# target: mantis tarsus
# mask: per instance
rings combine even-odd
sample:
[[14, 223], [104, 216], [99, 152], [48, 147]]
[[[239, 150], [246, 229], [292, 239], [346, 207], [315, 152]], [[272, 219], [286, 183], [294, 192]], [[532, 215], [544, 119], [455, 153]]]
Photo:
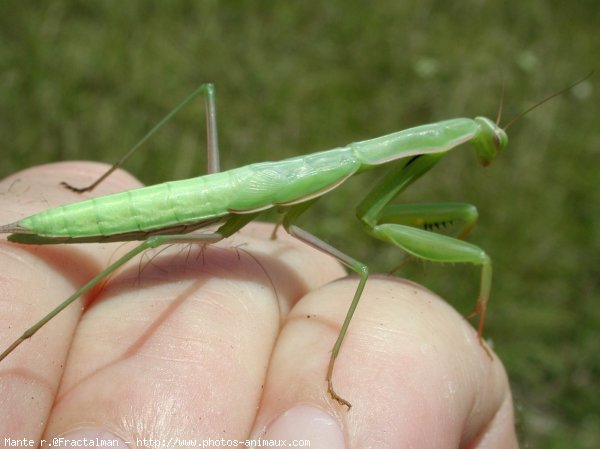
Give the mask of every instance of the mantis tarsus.
[[[332, 351], [326, 377], [329, 395], [340, 404], [350, 408], [351, 404], [334, 390], [333, 375], [335, 361], [368, 278], [368, 267], [295, 225], [296, 219], [320, 197], [334, 189], [356, 173], [390, 163], [391, 169], [358, 206], [357, 215], [367, 232], [376, 238], [393, 244], [413, 257], [437, 262], [470, 263], [481, 267], [480, 289], [474, 313], [479, 315], [478, 335], [482, 348], [492, 357], [482, 338], [492, 277], [491, 259], [482, 249], [463, 240], [475, 224], [478, 215], [474, 206], [462, 203], [397, 205], [389, 203], [411, 184], [438, 163], [450, 150], [468, 142], [472, 143], [481, 163], [487, 166], [508, 143], [507, 134], [496, 122], [483, 117], [454, 119], [416, 127], [377, 138], [350, 144], [344, 147], [274, 162], [257, 163], [220, 173], [214, 86], [204, 83], [154, 127], [112, 168], [90, 186], [79, 189], [63, 183], [69, 189], [79, 192], [91, 190], [119, 166], [177, 112], [198, 95], [204, 94], [206, 99], [208, 154], [208, 174], [197, 178], [160, 184], [53, 208], [0, 227], [0, 233], [9, 233], [8, 241], [25, 244], [50, 244], [139, 240], [143, 242], [106, 268], [25, 332], [0, 354], [0, 362], [61, 311], [135, 256], [150, 248], [176, 243], [212, 244], [231, 236], [267, 209], [276, 208], [281, 215], [280, 225], [292, 236], [332, 256], [360, 276], [360, 280]], [[450, 222], [464, 224], [456, 238], [434, 233], [430, 229]], [[219, 223], [217, 231], [198, 234], [189, 233]], [[544, 99], [541, 103], [563, 92], [564, 90]]]

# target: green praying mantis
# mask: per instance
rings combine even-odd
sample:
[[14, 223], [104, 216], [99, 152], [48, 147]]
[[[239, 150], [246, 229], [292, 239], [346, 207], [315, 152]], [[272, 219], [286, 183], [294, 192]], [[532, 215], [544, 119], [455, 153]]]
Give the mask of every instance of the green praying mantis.
[[[357, 207], [357, 215], [367, 233], [399, 248], [411, 257], [435, 262], [475, 264], [481, 268], [480, 290], [473, 315], [479, 315], [477, 332], [481, 347], [492, 357], [482, 338], [492, 280], [491, 258], [480, 248], [463, 240], [478, 220], [475, 206], [462, 203], [390, 204], [396, 197], [432, 168], [451, 150], [467, 142], [471, 143], [482, 166], [489, 165], [508, 144], [506, 127], [534, 108], [580, 83], [584, 79], [546, 98], [517, 116], [502, 128], [499, 124], [502, 104], [496, 122], [484, 117], [453, 119], [416, 127], [334, 149], [272, 162], [256, 163], [226, 171], [220, 171], [216, 113], [215, 90], [212, 84], [203, 84], [151, 129], [121, 160], [90, 186], [79, 188], [63, 183], [68, 188], [77, 192], [90, 191], [120, 166], [169, 119], [197, 96], [204, 95], [207, 127], [208, 175], [145, 187], [52, 208], [0, 227], [0, 233], [10, 234], [7, 240], [22, 244], [48, 244], [137, 241], [143, 242], [99, 273], [26, 331], [0, 354], [0, 362], [64, 309], [137, 255], [148, 249], [175, 243], [213, 244], [234, 234], [266, 210], [276, 209], [281, 218], [274, 229], [282, 225], [289, 234], [336, 259], [359, 276], [359, 282], [332, 350], [325, 380], [330, 396], [341, 405], [351, 408], [351, 404], [334, 390], [333, 376], [335, 363], [369, 275], [367, 266], [297, 226], [298, 217], [324, 195], [333, 190], [357, 173], [388, 164], [392, 167]], [[435, 233], [432, 229], [448, 223], [462, 223], [462, 228], [455, 237]], [[206, 227], [218, 225], [217, 231], [207, 231]], [[206, 230], [202, 233], [190, 233], [198, 230]]]

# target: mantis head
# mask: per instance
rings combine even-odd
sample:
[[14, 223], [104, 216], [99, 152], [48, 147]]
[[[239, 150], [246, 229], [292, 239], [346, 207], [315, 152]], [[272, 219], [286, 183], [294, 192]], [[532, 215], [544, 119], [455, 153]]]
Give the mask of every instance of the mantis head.
[[489, 165], [495, 158], [500, 150], [505, 148], [508, 143], [508, 139], [506, 131], [509, 127], [530, 112], [550, 100], [560, 95], [586, 80], [594, 73], [591, 70], [586, 76], [567, 87], [546, 97], [511, 119], [505, 124], [503, 128], [499, 125], [502, 113], [503, 105], [503, 93], [501, 97], [496, 123], [484, 117], [478, 117], [474, 119], [478, 123], [479, 128], [473, 140], [478, 157], [483, 166]]
[[499, 151], [505, 148], [508, 143], [508, 137], [505, 130], [488, 118], [482, 117], [478, 117], [474, 120], [479, 124], [479, 129], [472, 141], [474, 146], [479, 160], [482, 165], [485, 166], [489, 165], [496, 157]]

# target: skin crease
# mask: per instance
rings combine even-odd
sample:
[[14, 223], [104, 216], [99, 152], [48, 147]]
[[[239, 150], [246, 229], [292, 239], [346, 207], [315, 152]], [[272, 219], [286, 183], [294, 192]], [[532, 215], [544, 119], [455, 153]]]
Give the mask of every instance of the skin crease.
[[[317, 406], [339, 424], [348, 448], [386, 447], [477, 448], [516, 448], [510, 390], [504, 369], [496, 355], [491, 361], [480, 347], [474, 329], [444, 301], [418, 285], [393, 277], [371, 276], [335, 366], [333, 380], [337, 392], [353, 404], [351, 412], [329, 399], [324, 380], [331, 349], [357, 284], [356, 276], [346, 277], [338, 262], [279, 231], [277, 241], [269, 240], [273, 225], [252, 224], [225, 242], [205, 249], [183, 245], [157, 249], [121, 269], [104, 288], [97, 288], [77, 305], [70, 306], [0, 364], [0, 435], [16, 438], [46, 439], [83, 427], [102, 428], [124, 438], [246, 438], [259, 435], [282, 413], [298, 404]], [[35, 247], [8, 243], [0, 239], [0, 308], [0, 342], [3, 347], [133, 244], [94, 244]], [[39, 210], [83, 198], [57, 185], [64, 180], [80, 186], [100, 175], [106, 166], [88, 163], [60, 163], [33, 168], [9, 177], [0, 184], [1, 223], [8, 223]], [[120, 170], [94, 191], [94, 196], [136, 187], [140, 184]]]

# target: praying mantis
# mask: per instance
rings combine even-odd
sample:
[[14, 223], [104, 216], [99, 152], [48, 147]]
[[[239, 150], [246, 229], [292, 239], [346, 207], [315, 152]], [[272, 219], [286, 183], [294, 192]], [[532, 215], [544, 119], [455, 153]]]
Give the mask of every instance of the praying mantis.
[[[332, 350], [325, 378], [329, 395], [341, 405], [351, 409], [351, 403], [335, 391], [333, 379], [335, 363], [370, 273], [367, 266], [296, 225], [297, 218], [321, 197], [335, 189], [354, 175], [384, 165], [391, 165], [390, 169], [357, 207], [357, 216], [367, 233], [404, 251], [409, 257], [442, 263], [464, 263], [476, 265], [481, 269], [480, 289], [473, 315], [479, 315], [477, 334], [482, 348], [492, 357], [483, 340], [483, 333], [492, 280], [492, 260], [480, 247], [464, 241], [477, 221], [477, 209], [468, 203], [391, 204], [394, 199], [437, 164], [449, 152], [467, 142], [471, 143], [481, 164], [485, 166], [491, 163], [508, 144], [506, 128], [525, 113], [578, 84], [582, 80], [548, 97], [522, 113], [503, 127], [499, 125], [500, 111], [496, 122], [484, 117], [453, 119], [415, 127], [372, 139], [349, 144], [343, 147], [279, 161], [256, 163], [226, 171], [220, 171], [215, 92], [213, 84], [202, 84], [156, 125], [116, 164], [90, 186], [79, 188], [63, 183], [65, 187], [79, 193], [92, 190], [127, 159], [176, 113], [198, 96], [204, 95], [206, 108], [208, 175], [150, 186], [73, 203], [46, 210], [0, 227], [0, 233], [8, 234], [8, 241], [20, 244], [51, 244], [137, 241], [141, 243], [104, 269], [21, 335], [0, 354], [0, 362], [68, 306], [137, 255], [149, 249], [176, 243], [214, 244], [234, 234], [269, 209], [276, 209], [280, 218], [273, 233], [281, 226], [293, 237], [333, 257], [359, 276], [359, 282]], [[461, 230], [454, 236], [435, 233], [432, 229], [449, 223], [461, 223]], [[205, 229], [216, 224], [218, 229], [211, 231]]]

